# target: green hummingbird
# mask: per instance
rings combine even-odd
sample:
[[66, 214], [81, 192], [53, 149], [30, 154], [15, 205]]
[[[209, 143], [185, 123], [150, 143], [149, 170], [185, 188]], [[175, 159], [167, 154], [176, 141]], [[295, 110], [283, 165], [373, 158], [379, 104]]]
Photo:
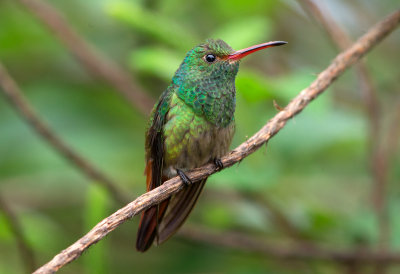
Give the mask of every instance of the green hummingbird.
[[177, 231], [187, 218], [195, 204], [205, 184], [206, 179], [192, 185], [191, 181], [184, 172], [212, 161], [219, 169], [223, 167], [220, 158], [228, 152], [235, 129], [234, 116], [236, 100], [235, 81], [241, 59], [252, 53], [265, 48], [282, 45], [288, 43], [283, 41], [272, 41], [236, 51], [223, 41], [210, 39], [189, 51], [172, 79], [171, 83], [162, 94], [152, 111], [149, 127], [146, 133], [146, 168], [145, 168], [147, 192], [159, 186], [172, 177], [179, 175], [186, 186], [181, 191], [159, 204], [148, 209], [142, 213], [137, 236], [136, 249], [142, 252], [146, 251], [157, 237], [157, 244], [164, 242]]

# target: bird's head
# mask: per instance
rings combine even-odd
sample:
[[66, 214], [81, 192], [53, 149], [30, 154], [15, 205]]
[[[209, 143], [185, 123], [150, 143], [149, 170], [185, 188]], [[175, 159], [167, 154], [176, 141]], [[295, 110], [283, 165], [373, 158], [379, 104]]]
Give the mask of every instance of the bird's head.
[[259, 50], [271, 47], [282, 45], [288, 43], [283, 41], [274, 41], [256, 45], [241, 50], [235, 51], [223, 40], [217, 40], [209, 39], [205, 42], [195, 47], [187, 53], [186, 57], [177, 71], [173, 79], [174, 83], [179, 85], [188, 82], [192, 82], [205, 81], [206, 83], [211, 81], [234, 81], [236, 75], [238, 71], [240, 60], [244, 57]]
[[188, 52], [184, 60], [172, 79], [172, 83], [179, 98], [183, 100], [187, 105], [191, 106], [196, 114], [201, 114], [205, 115], [206, 119], [215, 125], [225, 127], [232, 121], [235, 109], [235, 78], [238, 71], [240, 60], [247, 55], [259, 50], [270, 47], [286, 44], [286, 42], [278, 41], [270, 42], [253, 46], [239, 51], [235, 51], [227, 44], [221, 40], [207, 40], [206, 42], [197, 46]]

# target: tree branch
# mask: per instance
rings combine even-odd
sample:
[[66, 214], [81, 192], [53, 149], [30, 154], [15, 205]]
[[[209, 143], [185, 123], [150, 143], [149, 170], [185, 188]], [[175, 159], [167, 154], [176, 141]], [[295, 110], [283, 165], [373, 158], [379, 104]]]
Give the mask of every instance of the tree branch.
[[[352, 43], [351, 39], [348, 35], [333, 19], [328, 12], [322, 12], [313, 0], [298, 0], [306, 12], [308, 12], [322, 27], [328, 35], [331, 41], [339, 50], [343, 51], [347, 49]], [[379, 103], [376, 95], [376, 91], [372, 82], [372, 78], [364, 62], [361, 61], [355, 66], [360, 87], [363, 94], [366, 108], [370, 120], [371, 130], [370, 134], [374, 141], [378, 139], [376, 135], [379, 131]]]
[[36, 269], [36, 266], [34, 253], [29, 243], [24, 234], [23, 230], [19, 221], [15, 213], [11, 209], [3, 198], [0, 195], [0, 211], [3, 211], [5, 217], [9, 223], [11, 229], [15, 236], [21, 256], [23, 264], [25, 265], [26, 271], [30, 273]]
[[[375, 25], [371, 29], [346, 51], [338, 55], [328, 67], [318, 75], [317, 79], [308, 87], [300, 92], [290, 103], [253, 136], [221, 159], [225, 168], [229, 167], [240, 161], [258, 149], [283, 128], [289, 119], [300, 112], [314, 99], [320, 94], [349, 67], [357, 61], [397, 27], [400, 21], [400, 9], [387, 17], [382, 21]], [[36, 271], [35, 273], [53, 273], [68, 263], [76, 259], [88, 248], [99, 241], [120, 225], [147, 208], [157, 204], [164, 200], [184, 187], [179, 177], [174, 177], [159, 187], [142, 195], [135, 200], [103, 220], [84, 236], [76, 242], [58, 254], [49, 262]], [[208, 164], [186, 173], [193, 182], [197, 182], [209, 176], [217, 171], [214, 164]]]
[[144, 115], [148, 115], [155, 101], [151, 98], [134, 83], [128, 72], [127, 72], [110, 59], [101, 54], [81, 37], [78, 34], [67, 22], [57, 10], [49, 4], [40, 0], [18, 0], [24, 6], [40, 20], [45, 25], [51, 30], [54, 34], [76, 58], [92, 75], [107, 82], [123, 95], [128, 101]]
[[116, 183], [91, 164], [91, 163], [81, 156], [70, 147], [52, 131], [46, 123], [39, 118], [34, 109], [24, 97], [20, 89], [15, 81], [11, 77], [6, 69], [0, 61], [0, 88], [8, 99], [13, 107], [15, 108], [31, 127], [59, 153], [79, 169], [89, 178], [93, 180], [97, 183], [104, 186], [110, 193], [113, 198], [123, 204], [125, 204], [128, 200], [124, 192], [120, 190]]
[[[363, 94], [366, 108], [370, 121], [370, 134], [372, 140], [375, 144], [378, 139], [377, 133], [379, 133], [379, 103], [376, 95], [376, 91], [372, 82], [372, 78], [364, 62], [362, 61], [355, 65], [356, 70], [360, 87]], [[331, 41], [339, 50], [344, 51], [352, 44], [351, 39], [348, 35], [333, 19], [328, 12], [322, 12], [313, 0], [297, 0], [303, 6], [304, 10], [310, 14], [319, 23], [328, 35]]]
[[[389, 228], [389, 220], [386, 208], [386, 196], [388, 164], [389, 160], [385, 158], [384, 152], [381, 146], [380, 137], [379, 133], [381, 132], [380, 122], [379, 103], [371, 76], [367, 67], [363, 61], [360, 61], [355, 67], [358, 79], [359, 86], [363, 96], [365, 109], [368, 118], [369, 130], [370, 163], [370, 167], [374, 182], [373, 197], [377, 218], [379, 225], [379, 245], [383, 248], [387, 247], [390, 233]], [[344, 50], [351, 45], [351, 39], [346, 33], [333, 19], [327, 11], [322, 12], [316, 3], [312, 0], [298, 0], [305, 10], [321, 25], [328, 35], [334, 45], [340, 50]]]
[[271, 243], [267, 243], [264, 239], [248, 236], [242, 233], [232, 232], [227, 232], [219, 233], [208, 229], [204, 227], [198, 227], [190, 226], [181, 228], [178, 235], [183, 236], [187, 239], [193, 240], [197, 242], [210, 244], [210, 245], [226, 247], [248, 252], [265, 254], [268, 257], [287, 260], [316, 260], [331, 261], [343, 263], [361, 262], [364, 263], [400, 263], [400, 253], [386, 253], [363, 250], [333, 250], [314, 246], [310, 246], [302, 244], [283, 244], [279, 245]]

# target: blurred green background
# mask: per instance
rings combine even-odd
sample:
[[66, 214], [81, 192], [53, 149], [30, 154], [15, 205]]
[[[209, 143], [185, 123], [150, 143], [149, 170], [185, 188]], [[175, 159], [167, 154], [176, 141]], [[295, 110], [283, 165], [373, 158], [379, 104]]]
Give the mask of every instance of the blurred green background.
[[[268, 240], [282, 247], [300, 240], [335, 249], [376, 248], [379, 236], [378, 222], [373, 204], [374, 181], [371, 175], [367, 116], [355, 72], [350, 70], [299, 115], [292, 119], [287, 126], [264, 147], [240, 163], [209, 178], [206, 189], [184, 227], [205, 227], [215, 231], [236, 231]], [[273, 105], [273, 100], [283, 107], [319, 74], [339, 52], [322, 29], [295, 1], [232, 0], [216, 1], [150, 0], [146, 1], [76, 0], [55, 0], [50, 2], [64, 15], [66, 20], [95, 48], [128, 70], [142, 89], [155, 100], [166, 87], [187, 51], [207, 38], [222, 38], [235, 49], [271, 40], [287, 40], [289, 45], [260, 52], [243, 60], [237, 79], [237, 129], [232, 148], [240, 144], [253, 134], [277, 112]], [[145, 191], [144, 162], [144, 135], [147, 119], [109, 85], [92, 77], [44, 25], [17, 1], [0, 1], [0, 59], [9, 70], [41, 117], [70, 145], [117, 181], [133, 200]], [[18, 216], [29, 243], [34, 251], [38, 267], [83, 235], [98, 222], [122, 206], [113, 202], [105, 190], [90, 182], [84, 175], [56, 152], [23, 121], [4, 97], [0, 95], [0, 194]], [[163, 245], [143, 254], [137, 253], [134, 247], [138, 220], [136, 216], [86, 252], [76, 261], [62, 269], [60, 273], [340, 273], [346, 268], [339, 264], [318, 261], [296, 262], [275, 259], [267, 256], [194, 241], [178, 235]], [[381, 108], [381, 144], [385, 142], [400, 96], [400, 34], [396, 31], [367, 56], [366, 63], [372, 75]], [[323, 1], [322, 5], [354, 39], [362, 35], [373, 24], [398, 7], [398, 1], [331, 1]], [[388, 168], [386, 204], [390, 222], [389, 248], [400, 251], [400, 157], [394, 157]], [[0, 273], [25, 273], [24, 268], [10, 224], [0, 210]], [[275, 217], [276, 213], [285, 217], [296, 235], [291, 235]], [[390, 267], [394, 274], [400, 268]]]

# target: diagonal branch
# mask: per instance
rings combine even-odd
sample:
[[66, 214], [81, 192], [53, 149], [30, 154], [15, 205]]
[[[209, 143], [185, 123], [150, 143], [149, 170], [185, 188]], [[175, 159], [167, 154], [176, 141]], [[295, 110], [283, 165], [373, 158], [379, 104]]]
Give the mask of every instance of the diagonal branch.
[[[376, 95], [376, 91], [372, 82], [371, 76], [368, 69], [363, 61], [361, 61], [355, 66], [361, 91], [362, 91], [364, 98], [366, 109], [370, 123], [370, 127], [371, 142], [375, 142], [378, 138], [377, 134], [379, 133], [379, 111], [378, 100]], [[322, 27], [328, 35], [331, 41], [338, 49], [342, 51], [348, 48], [352, 43], [351, 39], [348, 35], [333, 19], [328, 12], [322, 12], [313, 0], [297, 0], [303, 7]]]
[[144, 115], [148, 115], [155, 101], [148, 96], [145, 92], [141, 90], [137, 84], [133, 81], [128, 72], [123, 69], [110, 59], [103, 55], [99, 52], [82, 38], [78, 34], [67, 22], [57, 10], [49, 4], [40, 0], [19, 0], [19, 2], [38, 18], [41, 22], [49, 28], [54, 34], [89, 72], [96, 77], [107, 82], [123, 95], [128, 101]]
[[[349, 67], [356, 62], [397, 27], [400, 22], [400, 10], [396, 11], [374, 26], [363, 36], [347, 50], [337, 56], [333, 61], [324, 71], [319, 74], [317, 78], [310, 86], [303, 90], [281, 111], [253, 136], [221, 159], [225, 168], [229, 167], [239, 162], [265, 144], [284, 127], [288, 120], [300, 112], [314, 99], [320, 94]], [[52, 273], [58, 270], [65, 265], [76, 259], [87, 249], [92, 245], [98, 242], [117, 227], [142, 211], [161, 202], [184, 187], [184, 185], [178, 177], [174, 177], [159, 187], [142, 195], [135, 200], [103, 220], [84, 236], [76, 242], [58, 254], [49, 262], [37, 270], [35, 273]], [[208, 164], [186, 173], [192, 181], [196, 182], [209, 176], [217, 171], [214, 164]]]
[[126, 203], [128, 200], [126, 196], [118, 187], [116, 183], [91, 164], [91, 163], [81, 156], [70, 147], [52, 131], [46, 123], [40, 119], [33, 108], [25, 98], [17, 84], [11, 77], [0, 61], [0, 91], [2, 91], [9, 100], [11, 104], [37, 133], [45, 140], [58, 152], [67, 159], [79, 169], [89, 178], [102, 185], [107, 189], [115, 200], [121, 203]]

